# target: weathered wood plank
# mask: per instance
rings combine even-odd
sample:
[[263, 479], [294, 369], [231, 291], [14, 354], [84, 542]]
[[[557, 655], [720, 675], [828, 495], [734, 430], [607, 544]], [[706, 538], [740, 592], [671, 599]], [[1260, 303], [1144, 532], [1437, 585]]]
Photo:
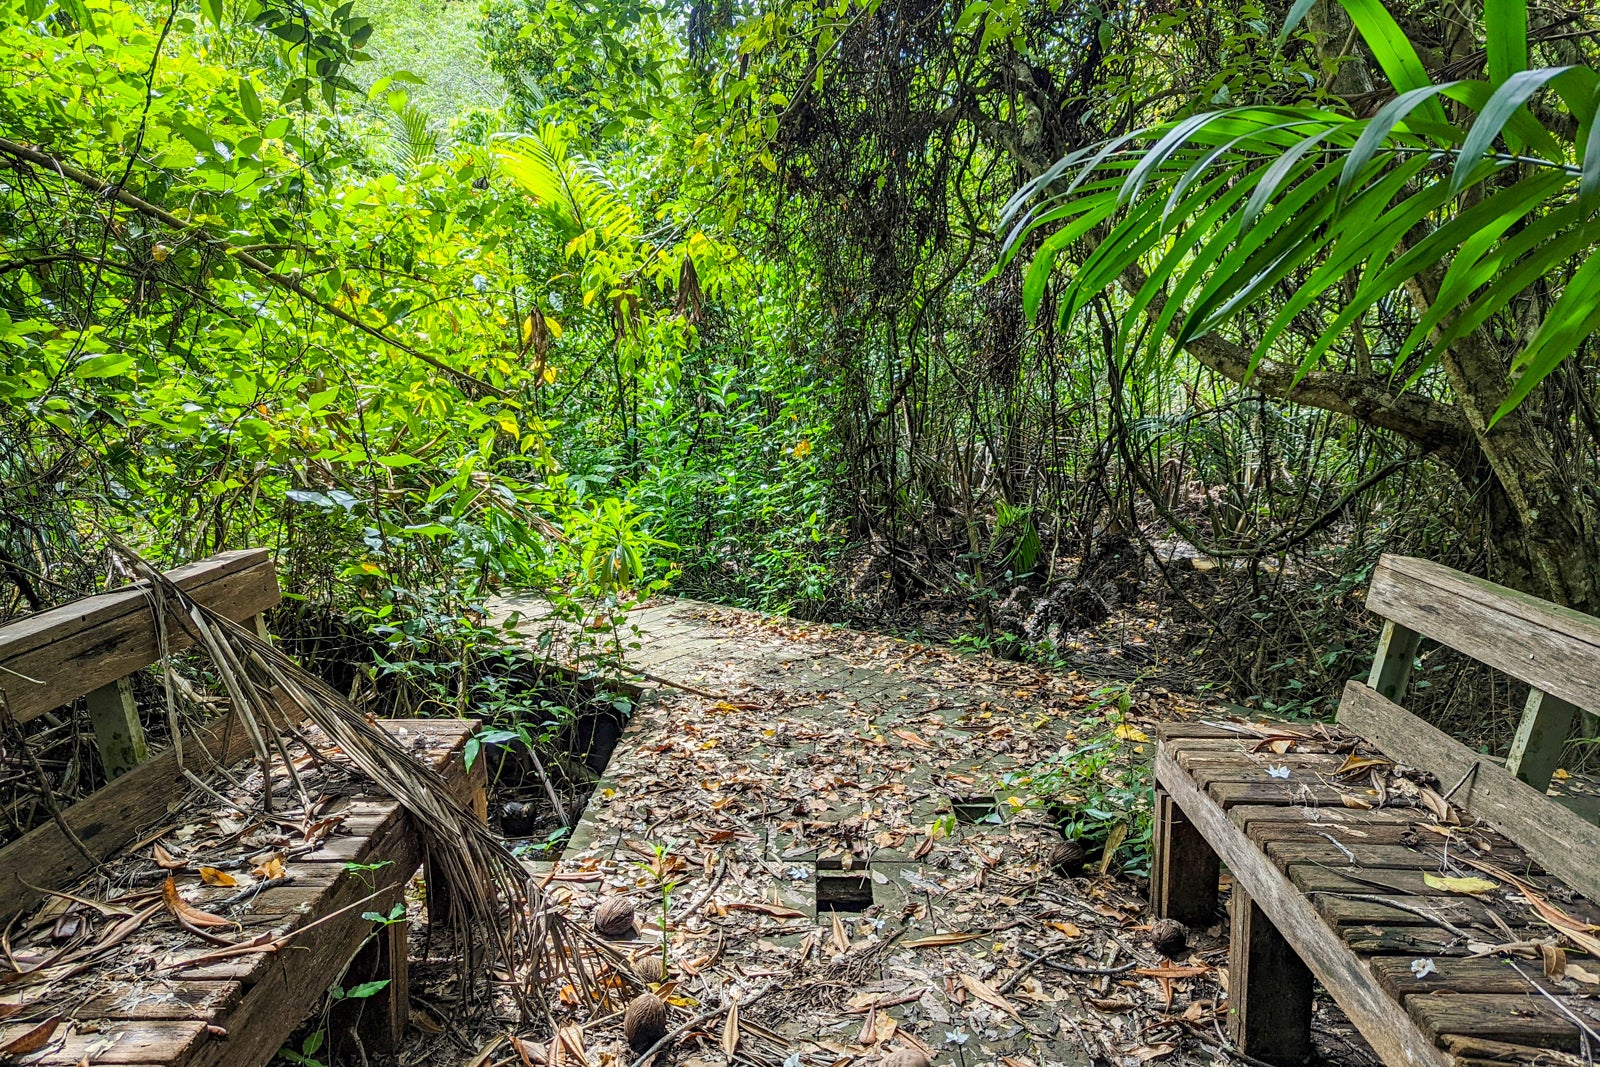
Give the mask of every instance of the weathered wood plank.
[[1380, 1056], [1390, 1062], [1419, 1067], [1451, 1067], [1451, 1061], [1389, 996], [1373, 981], [1364, 961], [1342, 942], [1316, 912], [1310, 901], [1231, 823], [1225, 812], [1193, 783], [1186, 773], [1158, 749], [1154, 776], [1215, 849], [1234, 876], [1294, 950], [1304, 960]]
[[[1422, 847], [1380, 844], [1339, 844], [1322, 839], [1292, 839], [1266, 842], [1262, 846], [1267, 855], [1281, 869], [1293, 864], [1319, 863], [1338, 868], [1353, 865], [1356, 869], [1383, 868], [1439, 872], [1444, 869], [1442, 848], [1436, 846]], [[1485, 859], [1520, 875], [1529, 871], [1524, 855], [1519, 849], [1490, 850]]]
[[[1433, 967], [1428, 973], [1419, 977], [1412, 965], [1415, 958], [1402, 956], [1373, 957], [1370, 962], [1373, 973], [1391, 994], [1400, 999], [1420, 995], [1455, 992], [1461, 993], [1525, 994], [1531, 991], [1528, 981], [1503, 960], [1496, 958], [1461, 959], [1439, 958], [1434, 960]], [[1520, 965], [1530, 973], [1543, 973], [1538, 964], [1525, 962]]]
[[89, 692], [86, 696], [87, 708], [103, 769], [108, 780], [118, 777], [144, 761], [148, 755], [148, 747], [130, 682], [127, 678], [122, 678]]
[[1241, 887], [1235, 886], [1230, 904], [1231, 922], [1228, 1029], [1231, 1040], [1245, 1054], [1273, 1064], [1299, 1064], [1311, 1056], [1312, 973], [1264, 912]]
[[[157, 661], [156, 635], [149, 605], [139, 582], [119, 590], [82, 599], [0, 627], [0, 687], [16, 720], [23, 723]], [[271, 557], [263, 548], [224, 554], [168, 572], [171, 578], [197, 601], [230, 618], [240, 621], [277, 604], [280, 599]], [[170, 648], [177, 651], [192, 643], [177, 623], [169, 626]]]
[[1414, 661], [1422, 634], [1392, 619], [1386, 619], [1369, 676], [1368, 685], [1392, 700], [1399, 701], [1408, 687]]
[[[294, 942], [285, 951], [253, 958], [247, 970], [241, 961], [234, 966], [249, 987], [237, 1004], [219, 1023], [229, 1032], [226, 1040], [211, 1040], [200, 1045], [182, 1067], [226, 1067], [267, 1061], [301, 1020], [317, 1008], [329, 986], [342, 974], [361, 944], [373, 936], [397, 938], [403, 943], [404, 924], [378, 929], [360, 914], [365, 911], [383, 911], [382, 903], [398, 900], [412, 875], [422, 864], [422, 843], [409, 818], [397, 810], [356, 854], [382, 866], [367, 872], [350, 871], [331, 889], [321, 890], [316, 907], [289, 920], [297, 927], [371, 897], [374, 903], [359, 906], [319, 926], [303, 943]], [[453, 795], [469, 803], [481, 782], [482, 760], [468, 774], [460, 754], [467, 738], [476, 730], [477, 722], [455, 722], [459, 732], [454, 744], [442, 751], [429, 746], [429, 759], [446, 777]], [[439, 723], [391, 722], [384, 723], [393, 733], [399, 728], [437, 738]]]
[[73, 1009], [73, 1017], [84, 1020], [195, 1020], [206, 1022], [231, 1009], [243, 995], [243, 987], [238, 982], [213, 982], [189, 980], [180, 977], [173, 980], [140, 982], [135, 986], [94, 998]]
[[1600, 698], [1600, 620], [1435, 563], [1411, 557], [1384, 555], [1376, 569], [1366, 600], [1369, 609], [1540, 689], [1593, 712]]
[[[1581, 1048], [1582, 1033], [1575, 1022], [1539, 994], [1514, 995], [1462, 994], [1411, 997], [1406, 1000], [1407, 1010], [1424, 1030], [1437, 1038], [1449, 1035], [1479, 1038], [1521, 1045], [1535, 1045], [1573, 1053]], [[1591, 1029], [1600, 1030], [1600, 1022], [1586, 1012], [1585, 1002], [1576, 998], [1560, 998], [1577, 1014], [1588, 1021]]]
[[1392, 756], [1407, 763], [1431, 770], [1444, 782], [1465, 781], [1452, 798], [1462, 808], [1479, 817], [1522, 846], [1538, 863], [1592, 900], [1600, 901], [1600, 865], [1593, 860], [1600, 852], [1600, 828], [1548, 799], [1539, 791], [1357, 681], [1348, 682], [1338, 714], [1341, 723], [1360, 732]]
[[1157, 791], [1152, 872], [1152, 901], [1158, 916], [1177, 920], [1191, 926], [1208, 927], [1216, 916], [1220, 873], [1220, 860], [1198, 831], [1164, 791]]
[[[134, 839], [139, 830], [162, 818], [175, 794], [190, 788], [181, 773], [175, 750], [168, 748], [64, 811], [63, 818], [99, 862], [108, 859]], [[39, 889], [61, 889], [89, 871], [90, 865], [52, 819], [0, 850], [0, 917], [8, 917], [35, 904], [42, 898]], [[184, 747], [189, 769], [201, 772], [209, 765], [196, 740], [214, 754], [219, 752], [225, 736], [229, 747], [221, 759], [228, 764], [249, 754], [249, 739], [244, 729], [227, 730], [224, 718], [199, 731]]]
[[1296, 809], [1310, 807], [1343, 807], [1344, 793], [1337, 788], [1319, 783], [1298, 782], [1293, 784], [1275, 779], [1263, 782], [1216, 781], [1206, 789], [1206, 793], [1225, 809], [1238, 805], [1278, 805]]
[[1507, 771], [1541, 792], [1547, 789], [1560, 762], [1566, 741], [1579, 710], [1576, 706], [1560, 698], [1533, 687], [1526, 701], [1523, 715], [1509, 751], [1505, 765]]
[[[25, 1060], [32, 1067], [77, 1067], [85, 1062], [112, 1067], [140, 1064], [157, 1064], [168, 1065], [182, 1063], [206, 1036], [205, 1024], [199, 1021], [146, 1021], [124, 1024], [109, 1032], [76, 1032], [70, 1023], [63, 1022], [45, 1050]], [[37, 1023], [12, 1023], [0, 1028], [0, 1046], [32, 1030]]]

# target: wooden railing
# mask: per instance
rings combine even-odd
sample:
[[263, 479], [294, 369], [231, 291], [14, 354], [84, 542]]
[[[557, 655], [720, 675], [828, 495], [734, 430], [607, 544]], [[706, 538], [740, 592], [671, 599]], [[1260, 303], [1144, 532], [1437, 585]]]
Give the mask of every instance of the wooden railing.
[[[158, 661], [157, 633], [151, 603], [139, 582], [114, 591], [85, 598], [0, 627], [0, 689], [14, 722], [27, 723], [85, 696], [106, 774], [117, 779], [116, 788], [99, 790], [0, 850], [0, 916], [8, 916], [38, 900], [42, 889], [62, 887], [130, 842], [139, 828], [163, 811], [174, 790], [189, 787], [172, 747], [150, 756], [128, 676]], [[265, 634], [260, 614], [281, 601], [271, 556], [262, 548], [221, 554], [168, 572], [168, 577], [198, 602], [240, 623], [255, 618], [258, 632]], [[226, 763], [246, 753], [245, 732], [214, 723], [199, 730], [199, 745], [186, 747], [188, 769], [204, 769], [205, 753]], [[173, 620], [167, 627], [168, 651], [180, 651], [193, 644], [182, 626]]]

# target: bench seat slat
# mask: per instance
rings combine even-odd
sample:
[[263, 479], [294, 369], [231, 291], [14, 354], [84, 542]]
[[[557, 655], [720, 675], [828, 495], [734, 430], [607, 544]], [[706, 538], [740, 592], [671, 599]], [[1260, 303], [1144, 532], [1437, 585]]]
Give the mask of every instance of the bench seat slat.
[[1214, 796], [1201, 789], [1162, 744], [1157, 748], [1155, 777], [1188, 819], [1195, 825], [1264, 912], [1386, 1061], [1420, 1067], [1451, 1067], [1452, 1061], [1414, 1022], [1407, 1013], [1372, 980], [1365, 961], [1320, 917], [1311, 901], [1297, 890], [1284, 873], [1231, 821]]
[[1522, 846], [1538, 862], [1590, 900], [1600, 900], [1600, 828], [1556, 804], [1508, 772], [1359, 682], [1348, 682], [1339, 711], [1339, 722], [1359, 732], [1397, 760], [1431, 770], [1443, 782], [1464, 783], [1453, 799], [1466, 810], [1479, 817]]
[[[197, 1020], [177, 1021], [150, 1020], [116, 1024], [99, 1033], [73, 1032], [62, 1038], [68, 1024], [64, 1021], [49, 1050], [26, 1060], [30, 1067], [75, 1067], [87, 1059], [88, 1063], [110, 1067], [130, 1067], [134, 1065], [166, 1065], [183, 1062], [206, 1038], [206, 1023]], [[35, 1024], [15, 1024], [0, 1028], [0, 1044], [7, 1043], [33, 1029]]]
[[[1476, 1037], [1516, 1044], [1535, 1045], [1566, 1052], [1578, 1052], [1581, 1046], [1582, 1035], [1576, 1023], [1539, 994], [1454, 994], [1407, 997], [1405, 1003], [1408, 1011], [1427, 1032], [1437, 1038], [1449, 1035]], [[1561, 997], [1562, 1002], [1582, 1018], [1586, 1018], [1591, 1029], [1600, 1029], [1600, 1020], [1588, 1013], [1593, 1003], [1580, 998]]]

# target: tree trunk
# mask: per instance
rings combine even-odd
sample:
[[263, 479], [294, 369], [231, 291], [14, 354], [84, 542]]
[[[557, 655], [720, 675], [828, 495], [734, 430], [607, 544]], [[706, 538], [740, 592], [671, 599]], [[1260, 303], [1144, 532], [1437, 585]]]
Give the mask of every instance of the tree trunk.
[[[1503, 530], [1497, 545], [1504, 553], [1495, 563], [1496, 576], [1508, 584], [1563, 605], [1591, 613], [1600, 610], [1600, 523], [1574, 485], [1569, 485], [1546, 434], [1537, 419], [1538, 397], [1533, 395], [1490, 427], [1490, 422], [1510, 391], [1510, 361], [1488, 330], [1481, 327], [1460, 339], [1441, 355], [1440, 364], [1479, 451], [1510, 506], [1516, 529]], [[1418, 314], [1425, 314], [1438, 290], [1436, 277], [1423, 275], [1407, 285]]]

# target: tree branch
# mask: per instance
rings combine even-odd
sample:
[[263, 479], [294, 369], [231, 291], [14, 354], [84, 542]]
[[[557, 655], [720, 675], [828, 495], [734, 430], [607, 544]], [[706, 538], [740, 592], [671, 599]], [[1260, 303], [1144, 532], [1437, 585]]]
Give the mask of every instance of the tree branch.
[[39, 150], [0, 137], [0, 153], [34, 165], [158, 221], [233, 259], [279, 288], [302, 298], [326, 313], [394, 348], [435, 368], [460, 382], [494, 395], [504, 397], [507, 392], [414, 348], [313, 295], [294, 279], [277, 271], [267, 263], [229, 243], [104, 179], [75, 167]]
[[[1312, 370], [1295, 383], [1296, 369], [1265, 359], [1250, 373], [1251, 353], [1244, 347], [1216, 333], [1189, 341], [1183, 348], [1210, 369], [1237, 385], [1247, 386], [1275, 398], [1340, 414], [1399, 434], [1430, 452], [1440, 452], [1453, 459], [1474, 445], [1473, 435], [1463, 413], [1456, 407], [1415, 393], [1400, 391], [1379, 376]], [[1147, 283], [1147, 276], [1138, 267], [1128, 267], [1121, 280], [1130, 291], [1136, 291]], [[1148, 321], [1156, 322], [1167, 298], [1163, 292], [1150, 301], [1145, 312]], [[1175, 338], [1182, 326], [1176, 315], [1167, 330]]]

